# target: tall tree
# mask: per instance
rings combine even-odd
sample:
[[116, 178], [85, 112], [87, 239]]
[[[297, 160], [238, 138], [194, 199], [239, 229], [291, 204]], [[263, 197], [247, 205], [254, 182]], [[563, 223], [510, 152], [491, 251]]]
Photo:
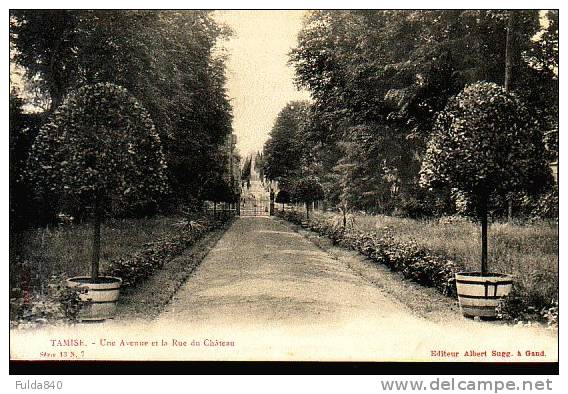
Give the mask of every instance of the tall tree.
[[247, 156], [243, 164], [243, 166], [241, 172], [241, 177], [242, 181], [246, 181], [248, 186], [249, 183], [250, 185], [251, 170], [252, 156], [250, 155], [248, 156]]
[[306, 172], [306, 158], [307, 152], [302, 125], [306, 118], [309, 110], [309, 103], [302, 101], [296, 101], [287, 104], [278, 115], [267, 142], [265, 144], [263, 153], [264, 159], [264, 173], [269, 179], [279, 181], [289, 178], [298, 178]]
[[12, 236], [12, 230], [19, 230], [29, 226], [49, 217], [52, 212], [43, 212], [41, 216], [34, 210], [36, 209], [32, 198], [34, 187], [28, 183], [25, 174], [26, 164], [30, 148], [37, 134], [43, 119], [41, 114], [28, 114], [23, 111], [24, 100], [19, 97], [15, 91], [11, 91], [9, 97], [9, 197], [10, 213], [9, 217], [10, 233]]
[[395, 155], [385, 153], [386, 150], [399, 150], [399, 144], [391, 144], [392, 140], [387, 137], [393, 131], [367, 125], [361, 125], [350, 128], [349, 133], [349, 138], [342, 144], [346, 155], [340, 160], [336, 170], [340, 175], [341, 205], [345, 208], [349, 209], [368, 210], [376, 212], [388, 212], [392, 209], [398, 186], [396, 180], [400, 178], [397, 174], [398, 169], [403, 167], [385, 163], [385, 157], [391, 157]]
[[74, 84], [78, 68], [77, 57], [74, 52], [78, 38], [78, 26], [80, 19], [78, 14], [65, 10], [13, 10], [10, 14], [10, 39], [16, 50], [14, 61], [23, 66], [30, 78], [39, 77], [41, 90], [50, 97], [52, 110], [61, 103], [70, 86]]

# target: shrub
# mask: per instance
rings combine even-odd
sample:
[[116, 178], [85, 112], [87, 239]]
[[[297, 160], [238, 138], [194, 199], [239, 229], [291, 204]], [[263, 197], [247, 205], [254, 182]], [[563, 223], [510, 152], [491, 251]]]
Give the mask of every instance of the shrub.
[[536, 320], [545, 321], [549, 328], [554, 328], [558, 327], [559, 309], [557, 300], [552, 300], [545, 306], [538, 308], [532, 305], [532, 300], [528, 294], [520, 292], [518, 288], [514, 286], [512, 292], [504, 299], [502, 301], [498, 307], [497, 312], [500, 318], [517, 322], [528, 322]]
[[383, 234], [363, 232], [349, 228], [345, 229], [331, 219], [315, 218], [306, 221], [301, 213], [293, 211], [278, 212], [278, 216], [328, 237], [336, 244], [355, 250], [368, 257], [375, 262], [385, 265], [394, 271], [401, 272], [405, 277], [423, 285], [435, 287], [443, 294], [451, 296], [456, 296], [455, 279], [455, 273], [459, 271], [459, 266], [445, 256], [434, 253], [412, 242], [400, 242], [395, 240], [388, 230]]

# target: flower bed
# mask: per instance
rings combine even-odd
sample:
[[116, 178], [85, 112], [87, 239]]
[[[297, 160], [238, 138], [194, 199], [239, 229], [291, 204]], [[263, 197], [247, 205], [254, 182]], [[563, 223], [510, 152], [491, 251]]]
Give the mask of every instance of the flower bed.
[[[277, 216], [327, 237], [335, 244], [357, 251], [377, 263], [383, 264], [394, 271], [401, 272], [403, 276], [425, 286], [436, 288], [440, 293], [452, 297], [457, 297], [455, 282], [455, 274], [465, 268], [441, 253], [436, 253], [423, 246], [411, 241], [403, 241], [396, 239], [388, 228], [371, 232], [359, 231], [348, 225], [344, 230], [342, 221], [314, 215], [308, 221], [303, 213], [294, 211], [276, 211]], [[504, 302], [498, 311], [501, 318], [515, 321], [540, 320], [556, 327], [558, 319], [558, 302], [553, 300], [550, 304], [539, 308], [532, 305], [531, 299], [514, 287], [512, 293]]]
[[68, 288], [65, 284], [66, 277], [62, 275], [58, 276], [53, 275], [49, 280], [46, 293], [35, 293], [25, 292], [19, 289], [12, 289], [12, 294], [10, 300], [10, 327], [17, 327], [21, 328], [34, 327], [49, 323], [58, 322], [70, 322], [75, 320], [80, 310], [85, 303], [79, 299], [80, 290], [72, 289]]

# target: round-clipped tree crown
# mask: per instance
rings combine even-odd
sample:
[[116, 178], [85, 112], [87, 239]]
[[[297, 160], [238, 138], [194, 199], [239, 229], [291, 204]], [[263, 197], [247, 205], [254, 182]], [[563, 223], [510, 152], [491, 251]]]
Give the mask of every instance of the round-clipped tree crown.
[[64, 193], [90, 203], [96, 199], [103, 203], [115, 200], [132, 203], [143, 203], [153, 201], [167, 190], [167, 180], [164, 172], [166, 165], [162, 151], [159, 137], [147, 112], [143, 107], [125, 88], [109, 83], [101, 83], [82, 87], [70, 95], [60, 107], [54, 112], [40, 131], [33, 145], [29, 165], [30, 174], [44, 190], [54, 193]]
[[323, 188], [321, 184], [317, 178], [312, 176], [308, 176], [300, 179], [295, 184], [293, 190], [293, 194], [295, 199], [299, 201], [310, 202], [316, 201], [324, 198], [324, 192]]
[[445, 187], [457, 189], [474, 198], [488, 197], [493, 193], [504, 193], [520, 190], [532, 190], [540, 187], [550, 175], [544, 156], [544, 149], [541, 132], [529, 111], [517, 96], [494, 83], [479, 82], [468, 86], [456, 96], [450, 99], [446, 107], [437, 117], [422, 165], [420, 182], [422, 186], [430, 188]]
[[278, 203], [288, 203], [291, 201], [291, 197], [289, 193], [285, 190], [280, 190], [277, 194], [275, 198], [275, 202]]

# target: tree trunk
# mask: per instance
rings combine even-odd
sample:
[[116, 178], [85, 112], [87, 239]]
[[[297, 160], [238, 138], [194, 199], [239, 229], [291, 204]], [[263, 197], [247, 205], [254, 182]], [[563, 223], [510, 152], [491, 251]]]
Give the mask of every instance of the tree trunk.
[[504, 87], [506, 91], [510, 91], [510, 87], [512, 78], [513, 65], [514, 41], [514, 37], [515, 11], [511, 10], [509, 12], [506, 39], [505, 69]]
[[512, 197], [509, 197], [508, 200], [508, 222], [510, 223], [512, 222], [513, 210], [513, 204]]
[[[509, 11], [506, 38], [505, 70], [504, 87], [507, 92], [510, 91], [511, 85], [513, 66], [513, 58], [515, 42], [514, 32], [515, 18], [515, 11]], [[512, 198], [510, 195], [507, 200], [508, 206], [508, 215], [507, 217], [509, 224], [512, 220]]]
[[49, 112], [54, 112], [60, 105], [63, 101], [64, 93], [64, 88], [62, 85], [61, 78], [59, 77], [60, 73], [57, 66], [57, 57], [61, 55], [59, 51], [64, 41], [66, 40], [69, 33], [66, 33], [59, 37], [55, 47], [52, 53], [49, 63], [49, 69], [51, 77], [51, 80], [49, 84], [50, 104]]
[[347, 222], [346, 215], [346, 209], [343, 209], [343, 228], [345, 231]]
[[91, 277], [92, 281], [96, 283], [99, 277], [100, 250], [101, 226], [102, 216], [100, 206], [98, 199], [95, 203], [94, 212], [93, 229], [92, 250], [91, 273]]
[[482, 229], [481, 233], [482, 241], [481, 264], [481, 272], [484, 277], [488, 271], [487, 263], [488, 241], [488, 223], [487, 202], [487, 198], [484, 198], [482, 204], [482, 214], [481, 221]]
[[309, 204], [306, 200], [305, 204], [306, 210], [306, 218], [309, 219]]

